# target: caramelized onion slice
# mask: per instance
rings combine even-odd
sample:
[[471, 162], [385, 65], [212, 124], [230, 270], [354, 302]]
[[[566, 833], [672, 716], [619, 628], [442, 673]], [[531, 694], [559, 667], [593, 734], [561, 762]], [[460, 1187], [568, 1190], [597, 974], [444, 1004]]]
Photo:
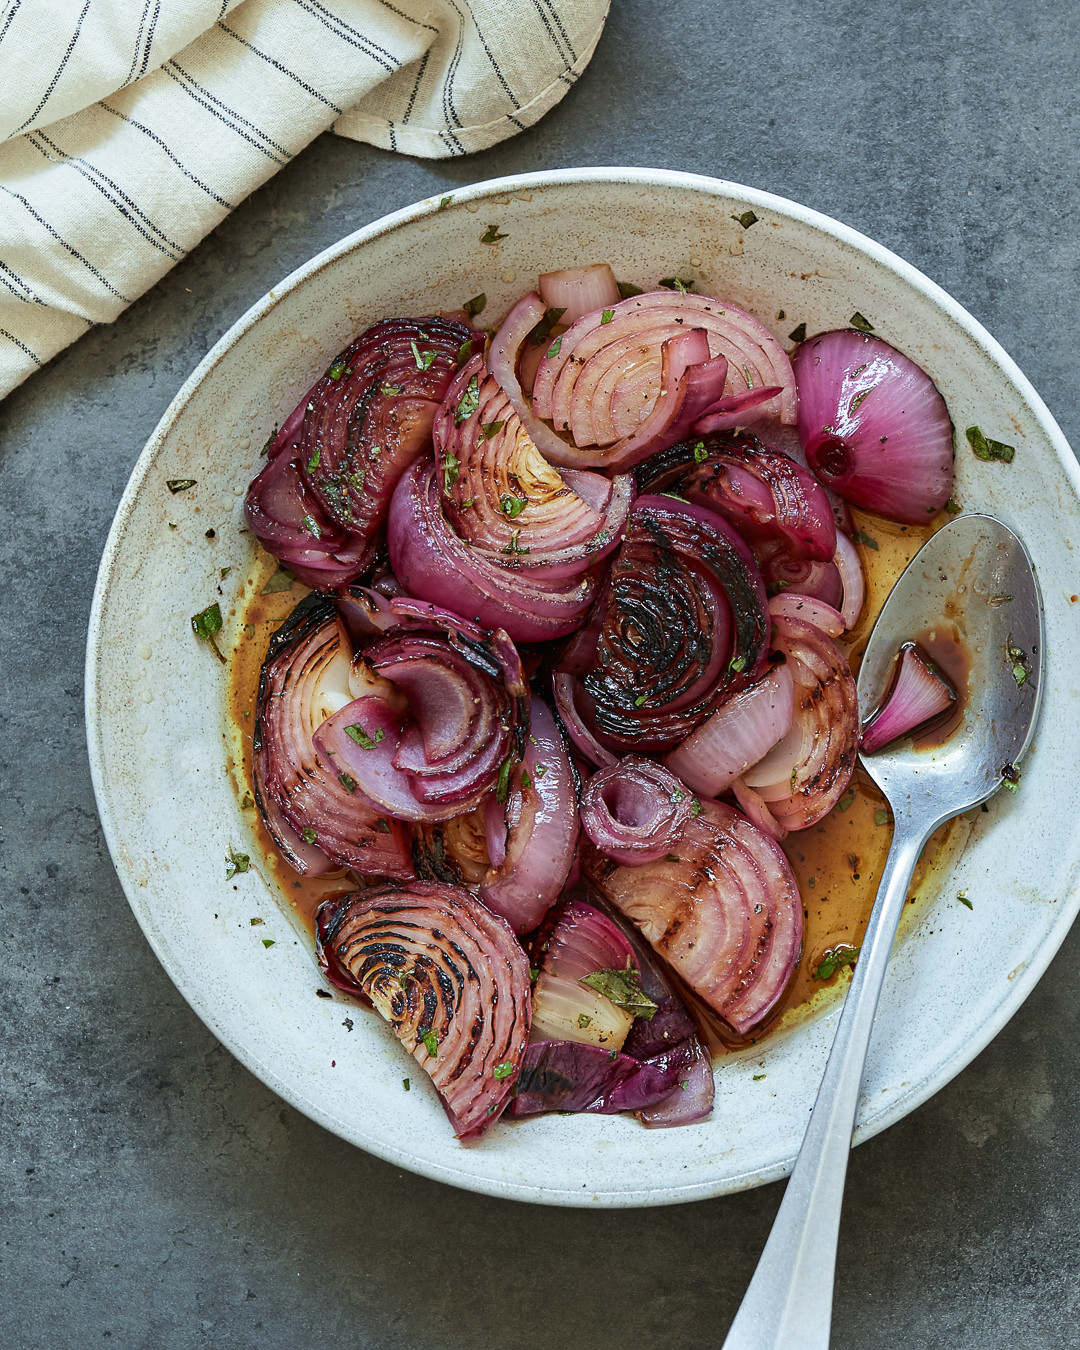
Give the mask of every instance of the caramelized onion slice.
[[368, 998], [431, 1079], [459, 1139], [477, 1136], [495, 1121], [509, 1103], [529, 1035], [531, 1008], [528, 959], [505, 923], [461, 887], [413, 881], [409, 886], [357, 892], [322, 905], [317, 916], [317, 941], [321, 965]]
[[[303, 875], [323, 875], [327, 858], [367, 875], [407, 878], [413, 875], [408, 839], [402, 826], [358, 792], [355, 780], [347, 777], [316, 749], [315, 739], [324, 721], [352, 699], [349, 683], [352, 648], [333, 603], [312, 595], [301, 602], [272, 640], [260, 676], [253, 741], [255, 797], [266, 827], [287, 861]], [[305, 848], [297, 848], [297, 836]]]
[[773, 645], [785, 655], [795, 686], [795, 706], [790, 731], [766, 756], [743, 775], [744, 782], [758, 794], [780, 825], [790, 830], [804, 829], [816, 823], [835, 805], [846, 788], [854, 767], [858, 747], [859, 727], [856, 686], [846, 661], [830, 637], [814, 624], [787, 614], [773, 615]]
[[775, 1007], [795, 970], [802, 942], [803, 909], [797, 885], [780, 847], [737, 812], [717, 802], [703, 802], [701, 812], [686, 825], [675, 855], [638, 867], [618, 866], [594, 853], [585, 858], [590, 877], [609, 901], [634, 924], [679, 976], [741, 1036], [760, 1024]]
[[581, 827], [600, 851], [617, 862], [633, 865], [654, 861], [674, 848], [685, 824], [691, 817], [694, 803], [690, 791], [671, 770], [651, 759], [629, 756], [612, 766], [600, 770], [591, 777], [582, 792], [580, 812]]
[[747, 546], [716, 513], [671, 497], [646, 495], [634, 504], [626, 537], [613, 566], [603, 622], [599, 632], [595, 669], [584, 677], [584, 690], [595, 703], [595, 730], [602, 743], [621, 750], [663, 750], [684, 737], [727, 698], [756, 678], [763, 667], [769, 627], [763, 585]]

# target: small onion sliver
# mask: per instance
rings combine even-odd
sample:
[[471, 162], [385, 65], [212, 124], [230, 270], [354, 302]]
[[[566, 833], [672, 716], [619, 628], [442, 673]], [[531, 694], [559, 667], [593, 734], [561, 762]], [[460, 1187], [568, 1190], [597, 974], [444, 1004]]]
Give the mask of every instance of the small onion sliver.
[[760, 681], [733, 696], [665, 757], [664, 762], [694, 791], [706, 797], [716, 797], [727, 791], [746, 770], [761, 759], [786, 735], [791, 725], [795, 698], [792, 676], [785, 663], [772, 668]]
[[[574, 861], [578, 830], [574, 774], [555, 718], [541, 698], [532, 698], [530, 727], [521, 764], [512, 772], [507, 796], [502, 853], [498, 860], [497, 801], [494, 809], [488, 801], [485, 823], [493, 865], [480, 883], [480, 897], [490, 910], [501, 915], [518, 934], [532, 931], [559, 897]], [[493, 834], [496, 848], [492, 854]]]
[[811, 623], [833, 638], [838, 638], [846, 631], [847, 626], [841, 613], [823, 601], [791, 591], [785, 591], [769, 600], [769, 610], [772, 617], [781, 616], [799, 619]]
[[617, 862], [632, 865], [654, 861], [672, 851], [693, 810], [693, 800], [689, 791], [670, 769], [650, 759], [628, 756], [617, 764], [600, 770], [590, 778], [582, 793], [580, 811], [581, 827], [600, 851]]
[[891, 689], [882, 705], [868, 720], [862, 734], [861, 749], [864, 754], [873, 754], [898, 739], [916, 732], [944, 714], [954, 706], [957, 696], [955, 691], [923, 658], [913, 643], [904, 643], [900, 650], [899, 659]]
[[740, 808], [749, 820], [771, 838], [780, 844], [787, 836], [789, 831], [777, 821], [762, 798], [739, 777], [731, 785], [731, 790]]
[[541, 273], [538, 281], [539, 294], [547, 308], [563, 310], [560, 322], [568, 327], [585, 314], [606, 309], [620, 303], [622, 298], [617, 281], [611, 268], [606, 262], [577, 268]]
[[851, 631], [857, 624], [865, 601], [866, 583], [858, 553], [850, 537], [838, 528], [834, 563], [840, 575], [843, 591], [841, 611], [846, 631]]

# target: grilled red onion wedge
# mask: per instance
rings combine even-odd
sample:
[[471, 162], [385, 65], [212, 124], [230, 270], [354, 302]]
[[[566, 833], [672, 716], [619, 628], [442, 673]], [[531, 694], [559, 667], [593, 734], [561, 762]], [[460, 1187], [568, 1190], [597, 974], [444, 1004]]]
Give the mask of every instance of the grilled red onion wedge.
[[582, 828], [599, 850], [614, 861], [631, 865], [655, 861], [673, 849], [693, 809], [693, 800], [689, 791], [669, 769], [651, 759], [630, 756], [594, 774], [583, 789], [579, 811]]
[[318, 959], [337, 984], [366, 996], [387, 1021], [402, 1044], [429, 1075], [459, 1139], [482, 1134], [508, 1105], [529, 1036], [531, 1011], [529, 961], [504, 921], [491, 913], [467, 890], [456, 886], [414, 882], [407, 886], [357, 892], [322, 905], [317, 918]]
[[318, 875], [328, 870], [326, 858], [368, 875], [407, 878], [413, 875], [408, 839], [400, 823], [376, 808], [357, 791], [357, 783], [332, 765], [317, 752], [314, 739], [322, 723], [353, 698], [350, 682], [352, 647], [333, 603], [310, 595], [298, 605], [284, 626], [273, 637], [260, 676], [254, 732], [254, 784], [256, 800], [265, 825], [287, 861], [302, 874]]
[[739, 1034], [744, 1035], [767, 1019], [781, 997], [797, 965], [802, 941], [803, 911], [798, 887], [787, 861], [777, 845], [739, 813], [717, 802], [703, 802], [701, 812], [686, 824], [675, 855], [637, 867], [619, 866], [591, 851], [585, 861], [590, 877], [607, 899], [634, 924], [691, 989]]

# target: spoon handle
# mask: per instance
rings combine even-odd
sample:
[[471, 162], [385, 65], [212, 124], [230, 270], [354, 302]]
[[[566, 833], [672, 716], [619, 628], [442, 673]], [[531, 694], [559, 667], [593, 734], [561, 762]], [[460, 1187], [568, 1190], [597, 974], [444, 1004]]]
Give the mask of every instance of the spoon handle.
[[825, 1071], [798, 1158], [757, 1268], [722, 1350], [828, 1350], [836, 1253], [845, 1178], [864, 1064], [886, 967], [913, 871], [931, 830], [911, 818], [897, 816], [893, 840]]

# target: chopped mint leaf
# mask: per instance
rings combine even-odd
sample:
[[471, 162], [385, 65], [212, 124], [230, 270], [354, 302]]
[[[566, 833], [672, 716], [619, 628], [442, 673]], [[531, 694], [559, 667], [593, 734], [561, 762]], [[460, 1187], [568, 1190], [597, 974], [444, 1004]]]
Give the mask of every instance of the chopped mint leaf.
[[635, 700], [635, 707], [642, 707], [647, 700], [648, 695], [644, 694], [639, 696]]
[[301, 836], [308, 844], [315, 845], [317, 842], [317, 833], [312, 827], [305, 827], [301, 832]]
[[749, 228], [757, 222], [759, 218], [753, 210], [749, 209], [738, 215], [733, 214], [731, 217], [745, 229]]
[[196, 485], [197, 480], [193, 479], [176, 479], [174, 480], [167, 480], [167, 486], [170, 492], [174, 494], [187, 490]]
[[753, 1081], [756, 1082], [763, 1081], [766, 1077], [765, 1073], [753, 1075]]
[[497, 435], [505, 425], [505, 420], [498, 420], [487, 423], [482, 423], [480, 429], [482, 438], [486, 440], [490, 439]]
[[817, 967], [811, 972], [814, 979], [825, 980], [830, 979], [842, 966], [855, 966], [861, 948], [845, 944], [841, 944], [826, 953]]
[[501, 804], [506, 802], [508, 795], [510, 774], [513, 762], [513, 756], [507, 756], [500, 767], [496, 788], [496, 799]]
[[429, 1029], [421, 1033], [421, 1038], [429, 1056], [436, 1057], [438, 1049], [438, 1040], [434, 1030]]
[[238, 873], [246, 873], [250, 866], [250, 856], [246, 854], [232, 851], [226, 855], [226, 880], [230, 879]]
[[662, 279], [658, 283], [661, 288], [678, 291], [682, 294], [686, 294], [692, 290], [694, 284], [692, 280], [684, 280], [674, 276]]
[[527, 504], [525, 499], [509, 494], [504, 494], [500, 500], [500, 510], [507, 516], [512, 519], [520, 515]]
[[262, 939], [262, 944], [265, 948], [269, 948], [275, 945], [275, 940], [266, 938]]
[[849, 321], [851, 326], [865, 333], [871, 333], [875, 331], [873, 325], [860, 312], [856, 311], [851, 317]]
[[973, 904], [965, 892], [962, 891], [957, 893], [956, 898], [960, 903], [966, 906], [969, 910], [973, 910]]
[[691, 818], [696, 818], [701, 815], [703, 808], [701, 802], [695, 798], [691, 806]]
[[453, 453], [448, 451], [444, 459], [444, 494], [449, 495], [459, 476], [460, 468], [460, 460]]
[[986, 437], [978, 426], [973, 426], [966, 429], [965, 434], [976, 458], [988, 462], [996, 461], [1007, 463], [1012, 463], [1015, 456], [1015, 447]]
[[492, 1071], [494, 1077], [498, 1080], [503, 1080], [511, 1076], [515, 1070], [515, 1064], [511, 1061], [507, 1061], [494, 1067]]
[[502, 553], [513, 555], [522, 555], [529, 554], [530, 550], [528, 546], [522, 547], [519, 543], [520, 530], [514, 530], [508, 545], [501, 550]]
[[630, 298], [644, 293], [642, 288], [632, 283], [626, 282], [618, 282], [617, 285], [622, 299]]
[[346, 367], [345, 362], [337, 361], [328, 369], [327, 374], [331, 380], [338, 381], [344, 376], [352, 373], [351, 368]]
[[561, 308], [548, 308], [540, 320], [528, 335], [528, 341], [535, 346], [542, 346], [549, 338], [553, 327], [559, 322], [565, 312], [565, 307]]
[[402, 392], [402, 386], [390, 385], [381, 385], [380, 390], [385, 396], [392, 397], [398, 395]]
[[[446, 195], [441, 198], [438, 209], [440, 211], [444, 210], [451, 204], [453, 199], [452, 195]], [[406, 1091], [407, 1089], [407, 1079], [406, 1081]]]
[[523, 789], [530, 789], [532, 786], [532, 780], [527, 770], [523, 770], [521, 776], [521, 785]]
[[602, 312], [601, 323], [602, 326], [610, 323], [614, 317], [614, 309], [606, 309]]
[[578, 1015], [577, 1022], [579, 1028], [584, 1029], [591, 1025], [592, 1017], [583, 1013]]
[[561, 349], [561, 334], [554, 342], [548, 350], [546, 354], [548, 358], [553, 358], [558, 355]]
[[338, 775], [339, 780], [344, 788], [351, 794], [355, 793], [357, 786], [356, 780], [346, 773], [343, 772]]
[[698, 441], [694, 447], [693, 453], [695, 462], [700, 463], [704, 462], [708, 455], [703, 441]]
[[887, 826], [893, 824], [893, 818], [891, 813], [888, 809], [878, 808], [874, 814], [874, 822], [876, 826]]
[[226, 665], [226, 659], [217, 644], [216, 634], [222, 630], [223, 622], [219, 603], [215, 602], [191, 618], [191, 627], [196, 636], [210, 646], [221, 663]]
[[322, 531], [318, 524], [310, 514], [306, 514], [302, 519], [301, 524], [304, 529], [315, 539], [321, 538]]
[[954, 515], [958, 514], [962, 511], [962, 507], [954, 498], [950, 497], [945, 504], [945, 511], [950, 515]]
[[471, 338], [465, 340], [459, 347], [456, 359], [456, 366], [460, 369], [471, 357], [473, 344], [476, 339]]
[[219, 576], [220, 580], [224, 580], [229, 574], [233, 570], [231, 566], [226, 566], [219, 569]]
[[422, 352], [419, 350], [415, 341], [411, 341], [410, 344], [417, 369], [422, 370], [426, 370], [430, 368], [436, 357], [436, 353], [432, 350], [426, 350]]
[[370, 736], [360, 724], [352, 724], [345, 727], [345, 732], [357, 745], [366, 750], [371, 750], [384, 739], [385, 733], [384, 729], [380, 727], [376, 728], [374, 735]]
[[620, 1008], [646, 1020], [651, 1020], [657, 1010], [657, 1006], [642, 990], [637, 973], [629, 964], [625, 969], [603, 969], [582, 977], [579, 982], [599, 993]]
[[878, 552], [880, 547], [878, 542], [862, 530], [858, 528], [853, 535], [854, 541], [872, 549]]
[[373, 827], [376, 831], [387, 834], [391, 833], [389, 823], [385, 818], [379, 817], [375, 822]]
[[309, 473], [313, 472], [318, 468], [321, 458], [321, 448], [317, 447], [307, 463], [306, 468]]
[[460, 424], [476, 413], [479, 405], [479, 399], [478, 376], [473, 374], [460, 400], [454, 415], [455, 424]]
[[795, 343], [801, 343], [806, 339], [807, 333], [807, 324], [804, 322], [796, 326], [788, 335], [789, 340]]
[[487, 300], [486, 293], [482, 292], [468, 300], [463, 304], [462, 308], [469, 317], [475, 317], [482, 313], [486, 306]]
[[500, 232], [497, 224], [488, 224], [484, 233], [480, 238], [480, 242], [486, 244], [492, 244], [508, 236], [504, 233]]

